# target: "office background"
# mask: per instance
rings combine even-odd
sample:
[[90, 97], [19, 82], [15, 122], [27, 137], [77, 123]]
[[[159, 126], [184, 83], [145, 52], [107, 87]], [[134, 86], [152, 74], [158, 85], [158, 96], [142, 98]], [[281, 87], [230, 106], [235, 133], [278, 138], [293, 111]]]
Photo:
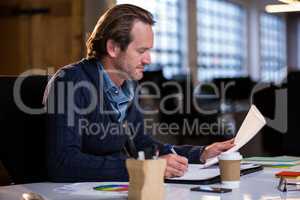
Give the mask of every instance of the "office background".
[[216, 77], [232, 77], [249, 76], [254, 80], [261, 80], [280, 83], [288, 70], [296, 70], [299, 66], [299, 16], [297, 12], [289, 13], [269, 14], [265, 12], [265, 5], [280, 2], [275, 0], [265, 0], [261, 1], [251, 0], [242, 1], [236, 0], [225, 1], [221, 0], [154, 0], [150, 1], [134, 0], [78, 0], [72, 1], [68, 0], [54, 1], [15, 0], [7, 2], [1, 2], [1, 64], [1, 75], [15, 75], [23, 72], [27, 69], [55, 67], [56, 69], [85, 55], [84, 42], [93, 28], [99, 16], [108, 8], [119, 3], [132, 3], [143, 7], [152, 12], [157, 22], [154, 28], [155, 34], [155, 45], [152, 56], [153, 63], [149, 70], [162, 69], [165, 77], [167, 78], [189, 72], [195, 72], [195, 79], [200, 81], [209, 80]]
[[[283, 109], [287, 114], [283, 121], [287, 120], [287, 126], [279, 130], [270, 126], [265, 127], [258, 136], [241, 150], [244, 156], [261, 155], [300, 155], [300, 149], [296, 146], [299, 139], [297, 125], [298, 102], [297, 87], [300, 82], [299, 72], [300, 66], [300, 12], [270, 14], [265, 11], [265, 5], [281, 3], [275, 0], [80, 0], [12, 0], [0, 2], [0, 47], [1, 63], [0, 72], [1, 110], [0, 120], [2, 128], [1, 135], [1, 160], [10, 173], [24, 181], [24, 177], [29, 174], [28, 182], [33, 171], [25, 163], [43, 161], [44, 140], [43, 135], [45, 128], [43, 115], [25, 115], [13, 102], [13, 86], [18, 75], [35, 74], [26, 80], [22, 90], [22, 97], [26, 105], [36, 108], [42, 107], [41, 103], [42, 95], [48, 77], [61, 67], [85, 57], [85, 42], [101, 14], [108, 8], [121, 3], [133, 3], [151, 11], [157, 23], [154, 27], [155, 38], [151, 65], [147, 67], [143, 81], [151, 81], [160, 86], [163, 96], [174, 95], [167, 103], [168, 109], [189, 104], [190, 96], [201, 94], [201, 98], [196, 98], [197, 104], [204, 108], [216, 108], [218, 112], [212, 115], [203, 115], [192, 108], [190, 113], [176, 113], [169, 115], [161, 112], [144, 116], [154, 122], [170, 124], [174, 122], [182, 124], [184, 119], [191, 123], [196, 119], [210, 124], [222, 121], [225, 127], [235, 127], [230, 134], [205, 134], [197, 133], [190, 135], [179, 134], [175, 135], [160, 134], [148, 129], [160, 140], [177, 144], [208, 144], [212, 142], [225, 140], [234, 136], [249, 108], [251, 92], [257, 84], [265, 83], [269, 86], [254, 95], [253, 101], [266, 117], [273, 119], [275, 115], [276, 94], [280, 93], [288, 98]], [[234, 83], [227, 93], [227, 102], [222, 102], [213, 95], [209, 87], [204, 87], [195, 93], [180, 92], [170, 87], [162, 87], [168, 81], [174, 81], [187, 90], [193, 91], [199, 83], [213, 83], [219, 88], [221, 84]], [[161, 99], [141, 98], [141, 103], [145, 109], [158, 109]], [[152, 95], [153, 91], [145, 86], [143, 93]], [[34, 152], [38, 155], [34, 158], [26, 156]]]

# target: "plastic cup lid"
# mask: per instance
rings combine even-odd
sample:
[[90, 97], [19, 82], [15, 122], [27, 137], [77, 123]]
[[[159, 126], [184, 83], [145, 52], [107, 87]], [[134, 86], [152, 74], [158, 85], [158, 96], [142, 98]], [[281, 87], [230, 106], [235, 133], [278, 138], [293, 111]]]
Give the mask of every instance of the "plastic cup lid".
[[232, 152], [228, 153], [230, 152], [224, 152], [226, 153], [222, 153], [218, 156], [219, 160], [240, 160], [242, 159], [242, 155], [238, 152]]

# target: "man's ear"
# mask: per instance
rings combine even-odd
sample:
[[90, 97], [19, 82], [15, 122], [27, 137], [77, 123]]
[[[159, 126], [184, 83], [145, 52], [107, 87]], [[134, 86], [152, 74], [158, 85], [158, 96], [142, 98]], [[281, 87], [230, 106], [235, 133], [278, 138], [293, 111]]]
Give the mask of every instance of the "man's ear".
[[106, 44], [106, 48], [107, 52], [110, 57], [114, 58], [118, 56], [120, 51], [120, 47], [116, 42], [111, 39], [109, 39]]

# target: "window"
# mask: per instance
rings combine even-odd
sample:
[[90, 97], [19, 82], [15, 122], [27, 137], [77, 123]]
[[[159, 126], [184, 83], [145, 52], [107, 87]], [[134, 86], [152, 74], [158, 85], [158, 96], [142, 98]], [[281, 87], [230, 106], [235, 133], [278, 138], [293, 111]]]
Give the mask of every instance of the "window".
[[183, 36], [182, 19], [182, 0], [153, 0], [149, 1], [139, 0], [117, 0], [117, 4], [126, 3], [134, 4], [150, 11], [153, 15], [156, 22], [155, 26], [153, 27], [154, 33], [154, 47], [152, 51], [152, 64], [145, 70], [154, 70], [163, 69], [164, 74], [166, 78], [170, 78], [174, 75], [184, 73], [186, 69], [183, 68], [182, 53], [182, 42]]
[[287, 72], [286, 61], [287, 63], [286, 50], [286, 26], [284, 18], [277, 16], [269, 14], [263, 13], [260, 17], [260, 53], [261, 73], [261, 77], [262, 81], [269, 82], [280, 83], [285, 77]]
[[246, 56], [247, 52], [246, 47], [246, 11], [242, 6], [223, 0], [197, 0], [197, 19], [198, 27], [197, 31], [198, 41], [198, 59], [197, 63], [198, 67], [198, 80], [205, 81], [215, 78], [244, 76], [247, 74], [246, 61]]

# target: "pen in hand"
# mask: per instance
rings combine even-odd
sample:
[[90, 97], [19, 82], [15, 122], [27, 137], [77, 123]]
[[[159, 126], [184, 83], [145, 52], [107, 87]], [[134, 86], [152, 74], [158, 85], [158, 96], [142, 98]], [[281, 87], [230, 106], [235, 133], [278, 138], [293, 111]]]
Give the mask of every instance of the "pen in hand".
[[178, 155], [174, 148], [174, 146], [171, 146], [170, 150], [173, 154]]
[[175, 145], [168, 144], [164, 145], [167, 147], [168, 151], [170, 151], [172, 154], [177, 155], [179, 154], [175, 151], [174, 146]]
[[176, 146], [169, 144], [164, 144], [163, 149], [164, 149], [163, 154], [161, 157], [162, 159], [166, 159], [167, 163], [167, 166], [165, 172], [165, 177], [169, 178], [174, 177], [180, 177], [184, 175], [188, 168], [188, 159], [185, 157], [178, 154], [174, 148]]

